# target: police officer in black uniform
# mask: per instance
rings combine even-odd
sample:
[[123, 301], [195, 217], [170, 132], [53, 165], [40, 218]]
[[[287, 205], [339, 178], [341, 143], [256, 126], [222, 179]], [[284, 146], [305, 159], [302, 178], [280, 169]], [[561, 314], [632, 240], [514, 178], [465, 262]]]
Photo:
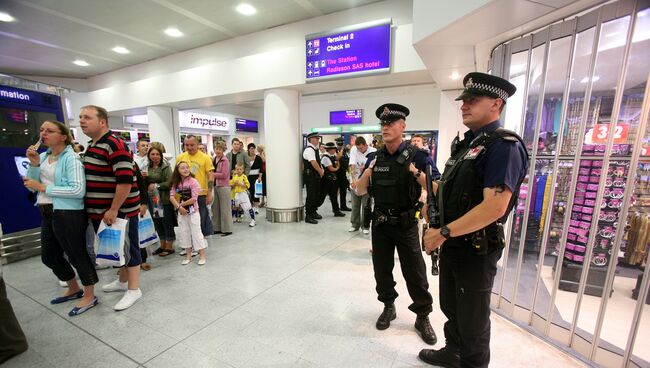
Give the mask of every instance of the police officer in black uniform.
[[308, 145], [303, 149], [303, 181], [306, 187], [307, 193], [305, 203], [305, 222], [313, 224], [318, 224], [317, 220], [323, 217], [317, 213], [320, 199], [320, 181], [324, 174], [324, 171], [322, 167], [319, 152], [319, 135], [316, 133], [310, 133], [307, 136]]
[[323, 204], [326, 197], [329, 196], [333, 212], [335, 217], [344, 217], [345, 215], [340, 209], [338, 202], [338, 176], [337, 174], [340, 169], [340, 164], [336, 146], [332, 141], [325, 144], [326, 154], [322, 155], [321, 160], [321, 165], [325, 171], [325, 173], [321, 179], [320, 195], [320, 199], [318, 203], [319, 208]]
[[456, 99], [464, 101], [461, 108], [464, 125], [469, 128], [461, 142], [457, 136], [452, 147], [451, 158], [447, 161], [441, 181], [434, 185], [440, 210], [441, 227], [428, 229], [423, 240], [428, 254], [442, 245], [440, 256], [440, 301], [441, 309], [447, 318], [444, 328], [446, 344], [441, 350], [424, 349], [419, 354], [420, 359], [430, 364], [445, 367], [487, 367], [490, 359], [490, 297], [497, 265], [505, 245], [503, 222], [513, 207], [528, 166], [528, 155], [524, 144], [516, 133], [501, 128], [499, 117], [507, 98], [515, 93], [516, 87], [504, 79], [482, 73], [469, 73], [464, 79], [464, 92]]
[[[398, 297], [392, 272], [394, 267], [394, 253], [397, 248], [402, 271], [412, 303], [408, 308], [417, 314], [415, 329], [427, 344], [434, 345], [437, 340], [428, 316], [432, 309], [432, 298], [429, 292], [425, 264], [420, 247], [416, 209], [425, 180], [427, 157], [426, 152], [406, 143], [403, 139], [405, 120], [409, 113], [407, 108], [398, 104], [384, 104], [377, 109], [376, 114], [380, 121], [384, 147], [378, 150], [373, 162], [369, 164], [358, 182], [357, 191], [359, 195], [364, 195], [370, 181], [375, 205], [372, 218], [372, 257], [378, 300], [384, 303], [384, 309], [376, 323], [377, 329], [384, 330], [390, 326], [390, 322], [396, 318], [394, 301]], [[433, 166], [432, 171], [438, 175], [438, 170]]]
[[335, 139], [337, 148], [340, 153], [339, 164], [339, 169], [337, 172], [337, 180], [339, 193], [340, 203], [340, 211], [352, 211], [352, 209], [347, 206], [347, 192], [350, 185], [347, 175], [349, 168], [349, 163], [350, 159], [349, 154], [346, 149], [344, 145], [344, 140], [341, 136]]

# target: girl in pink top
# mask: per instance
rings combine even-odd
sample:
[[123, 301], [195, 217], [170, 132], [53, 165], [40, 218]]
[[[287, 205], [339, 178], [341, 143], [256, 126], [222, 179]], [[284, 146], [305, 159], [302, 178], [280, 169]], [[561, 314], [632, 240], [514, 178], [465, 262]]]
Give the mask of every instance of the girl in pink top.
[[207, 243], [201, 231], [201, 222], [197, 200], [201, 189], [199, 182], [193, 176], [188, 163], [184, 161], [179, 161], [172, 175], [170, 195], [170, 201], [174, 207], [178, 212], [178, 221], [180, 232], [180, 241], [181, 247], [185, 248], [187, 254], [186, 259], [182, 261], [183, 266], [189, 264], [192, 258], [192, 252], [191, 248], [199, 252], [199, 265], [204, 265], [206, 261], [205, 248], [207, 247]]

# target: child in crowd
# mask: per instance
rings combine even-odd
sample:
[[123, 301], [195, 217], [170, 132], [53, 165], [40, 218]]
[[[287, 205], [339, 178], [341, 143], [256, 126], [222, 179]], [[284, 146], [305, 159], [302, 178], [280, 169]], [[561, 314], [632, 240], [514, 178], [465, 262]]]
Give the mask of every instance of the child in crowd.
[[192, 253], [191, 248], [199, 252], [199, 265], [204, 265], [206, 261], [205, 249], [207, 245], [201, 230], [201, 223], [197, 199], [201, 189], [200, 185], [191, 172], [189, 164], [184, 161], [179, 161], [172, 175], [170, 195], [170, 201], [174, 207], [178, 212], [178, 223], [180, 231], [180, 246], [186, 249], [186, 259], [182, 261], [182, 265], [186, 265], [190, 263], [192, 258]]
[[233, 197], [233, 208], [241, 206], [244, 211], [248, 211], [251, 219], [249, 226], [254, 228], [255, 224], [255, 214], [250, 201], [248, 191], [250, 184], [247, 177], [244, 173], [244, 166], [241, 164], [237, 164], [235, 168], [235, 172], [230, 181], [230, 185], [232, 189]]

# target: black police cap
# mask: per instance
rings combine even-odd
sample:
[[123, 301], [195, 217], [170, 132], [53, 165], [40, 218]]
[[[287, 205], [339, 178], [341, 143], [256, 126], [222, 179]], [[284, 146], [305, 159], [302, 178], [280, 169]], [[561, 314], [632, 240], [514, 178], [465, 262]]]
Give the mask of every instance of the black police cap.
[[311, 138], [316, 137], [320, 137], [320, 135], [316, 132], [311, 132], [313, 133], [309, 133], [306, 137], [308, 141]]
[[389, 124], [397, 120], [402, 119], [406, 119], [410, 112], [408, 108], [402, 105], [393, 103], [387, 103], [380, 106], [376, 111], [376, 117], [380, 120], [381, 124]]
[[477, 72], [473, 72], [466, 75], [463, 80], [464, 89], [460, 96], [455, 100], [463, 100], [480, 96], [486, 96], [494, 98], [501, 98], [504, 102], [516, 92], [516, 87], [508, 81], [502, 78], [488, 74]]

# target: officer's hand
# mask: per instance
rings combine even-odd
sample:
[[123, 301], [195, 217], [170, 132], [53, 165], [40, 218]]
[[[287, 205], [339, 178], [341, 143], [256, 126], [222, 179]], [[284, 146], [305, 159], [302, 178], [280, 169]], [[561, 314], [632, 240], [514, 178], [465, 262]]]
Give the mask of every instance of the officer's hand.
[[426, 252], [429, 255], [436, 249], [442, 245], [446, 239], [440, 234], [440, 229], [436, 228], [427, 229], [423, 238], [424, 243]]
[[409, 166], [409, 170], [413, 176], [414, 175], [418, 172], [418, 170], [412, 162]]

